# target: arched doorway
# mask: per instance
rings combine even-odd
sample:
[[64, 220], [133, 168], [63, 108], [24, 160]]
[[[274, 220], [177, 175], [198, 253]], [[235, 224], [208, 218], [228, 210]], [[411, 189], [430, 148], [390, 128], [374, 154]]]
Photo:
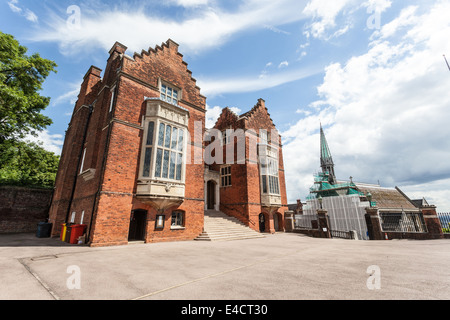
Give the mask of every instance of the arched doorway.
[[261, 232], [265, 232], [266, 227], [265, 224], [266, 220], [264, 215], [262, 212], [259, 216], [259, 231]]
[[275, 213], [273, 214], [274, 228], [275, 232], [281, 231], [280, 230], [280, 223], [281, 225], [280, 219], [281, 215], [279, 213]]
[[145, 240], [145, 231], [147, 223], [147, 211], [145, 210], [133, 210], [131, 213], [130, 220], [129, 233], [128, 240], [131, 241], [140, 241]]
[[215, 182], [211, 180], [207, 182], [207, 209], [210, 210], [214, 210], [216, 207], [216, 182]]

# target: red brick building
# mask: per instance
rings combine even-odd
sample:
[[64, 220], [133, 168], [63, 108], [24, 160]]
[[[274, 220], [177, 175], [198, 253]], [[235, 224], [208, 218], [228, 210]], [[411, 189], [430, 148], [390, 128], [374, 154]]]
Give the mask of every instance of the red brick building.
[[[205, 173], [205, 189], [206, 209], [216, 209], [236, 218], [256, 231], [271, 233], [284, 230], [284, 212], [288, 210], [287, 201], [281, 137], [278, 133], [263, 100], [259, 99], [257, 104], [249, 111], [239, 116], [228, 108], [224, 108], [213, 129], [217, 130], [216, 135], [221, 137], [222, 155], [215, 154], [211, 162], [206, 158], [207, 167]], [[213, 195], [214, 186], [218, 191]], [[239, 142], [245, 140], [245, 144]]]
[[[118, 42], [113, 46], [102, 78], [100, 69], [92, 66], [85, 75], [66, 135], [49, 216], [53, 225], [52, 236], [59, 236], [62, 223], [70, 222], [87, 225], [87, 242], [92, 246], [122, 245], [134, 240], [143, 240], [147, 242], [184, 240], [193, 240], [203, 231], [205, 210], [212, 204], [207, 201], [209, 176], [217, 177], [217, 172], [225, 172], [220, 164], [205, 165], [203, 154], [206, 150], [204, 144], [206, 100], [178, 50], [178, 45], [171, 40], [161, 45], [130, 57], [125, 54], [127, 48]], [[286, 197], [280, 137], [276, 135], [273, 147], [267, 147], [267, 135], [264, 139], [265, 148], [276, 155], [277, 174], [263, 175], [272, 182], [263, 188], [269, 188], [279, 194], [266, 193], [262, 195], [259, 189], [261, 173], [258, 156], [251, 157], [251, 147], [245, 144], [246, 158], [231, 167], [230, 174], [233, 185], [220, 185], [220, 201], [212, 206], [240, 219], [255, 230], [260, 230], [258, 219], [264, 220], [264, 227], [261, 231], [283, 230], [283, 214]], [[239, 117], [225, 109], [216, 125], [217, 129], [232, 128], [250, 129], [255, 134], [246, 134], [248, 142], [257, 141], [260, 129], [276, 129], [261, 99], [252, 111]], [[275, 176], [280, 182], [275, 186]], [[272, 172], [275, 165], [271, 162]]]

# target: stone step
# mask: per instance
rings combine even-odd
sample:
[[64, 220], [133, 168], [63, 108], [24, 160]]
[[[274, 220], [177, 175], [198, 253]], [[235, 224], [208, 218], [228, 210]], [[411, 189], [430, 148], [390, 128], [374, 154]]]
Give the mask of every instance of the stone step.
[[230, 235], [228, 234], [237, 235], [242, 235], [240, 234], [247, 235], [259, 235], [261, 234], [253, 231], [245, 230], [229, 230], [223, 229], [225, 230], [220, 230], [210, 231], [212, 230], [205, 231], [201, 234], [214, 235]]
[[228, 216], [224, 213], [219, 211], [207, 210], [204, 217], [204, 231], [194, 240], [205, 241], [219, 241], [262, 238], [266, 236], [257, 232], [247, 226], [236, 218]]
[[259, 234], [250, 235], [246, 234], [248, 235], [241, 235], [237, 236], [233, 235], [221, 236], [211, 236], [201, 235], [194, 240], [198, 241], [220, 241], [233, 240], [250, 239], [263, 238], [266, 236]]

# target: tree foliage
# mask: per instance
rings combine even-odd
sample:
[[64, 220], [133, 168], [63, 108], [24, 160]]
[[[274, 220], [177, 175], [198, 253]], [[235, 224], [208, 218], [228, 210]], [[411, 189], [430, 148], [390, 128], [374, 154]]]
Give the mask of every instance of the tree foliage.
[[56, 63], [50, 60], [44, 59], [37, 53], [30, 56], [26, 55], [27, 51], [26, 47], [20, 45], [18, 41], [11, 35], [5, 34], [0, 31], [0, 144], [11, 139], [23, 138], [27, 134], [31, 134], [36, 135], [36, 131], [41, 131], [53, 122], [51, 119], [41, 114], [41, 111], [47, 107], [51, 98], [41, 96], [39, 92], [42, 88], [42, 84], [51, 72], [56, 72]]
[[3, 145], [0, 152], [0, 184], [5, 185], [44, 187], [50, 188], [54, 186], [60, 157], [51, 152], [47, 151], [35, 143], [29, 143], [21, 141], [12, 141]]
[[52, 120], [40, 113], [49, 105], [50, 98], [41, 96], [39, 93], [45, 80], [51, 72], [56, 72], [56, 63], [50, 60], [44, 59], [37, 53], [28, 57], [26, 47], [20, 45], [18, 41], [11, 35], [5, 34], [0, 31], [0, 184], [45, 187], [53, 187], [58, 167], [59, 159], [54, 153], [47, 151], [37, 144], [24, 142], [23, 138], [28, 134], [37, 135], [37, 131], [41, 131], [51, 124]]

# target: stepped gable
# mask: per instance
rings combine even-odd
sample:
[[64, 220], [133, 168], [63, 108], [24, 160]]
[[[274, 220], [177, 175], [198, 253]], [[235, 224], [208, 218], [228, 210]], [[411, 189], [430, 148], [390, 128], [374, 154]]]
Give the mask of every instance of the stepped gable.
[[214, 126], [214, 128], [221, 130], [223, 129], [230, 128], [236, 129], [239, 118], [239, 116], [228, 107], [224, 107], [226, 108], [223, 108], [221, 113]]
[[265, 105], [265, 100], [260, 98], [255, 106], [249, 111], [241, 115], [240, 118], [246, 118], [246, 129], [252, 129], [258, 132], [261, 128], [268, 129], [277, 129]]
[[205, 109], [206, 99], [200, 92], [200, 88], [197, 84], [197, 80], [192, 77], [192, 71], [188, 70], [188, 65], [183, 59], [183, 55], [178, 52], [179, 45], [169, 38], [164, 44], [158, 45], [154, 48], [149, 47], [148, 51], [142, 50], [141, 53], [134, 53], [133, 57], [125, 56], [128, 59], [124, 59], [123, 72], [132, 76], [153, 86], [157, 89], [161, 74], [164, 74], [165, 78], [160, 80], [168, 82], [176, 87], [183, 88], [181, 102], [185, 102], [193, 104], [198, 107]]
[[215, 124], [214, 128], [222, 130], [228, 128], [234, 128], [232, 129], [242, 128], [255, 130], [257, 133], [261, 129], [277, 129], [265, 105], [265, 101], [260, 98], [255, 106], [249, 111], [240, 115], [238, 115], [229, 108], [225, 107], [222, 112]]

